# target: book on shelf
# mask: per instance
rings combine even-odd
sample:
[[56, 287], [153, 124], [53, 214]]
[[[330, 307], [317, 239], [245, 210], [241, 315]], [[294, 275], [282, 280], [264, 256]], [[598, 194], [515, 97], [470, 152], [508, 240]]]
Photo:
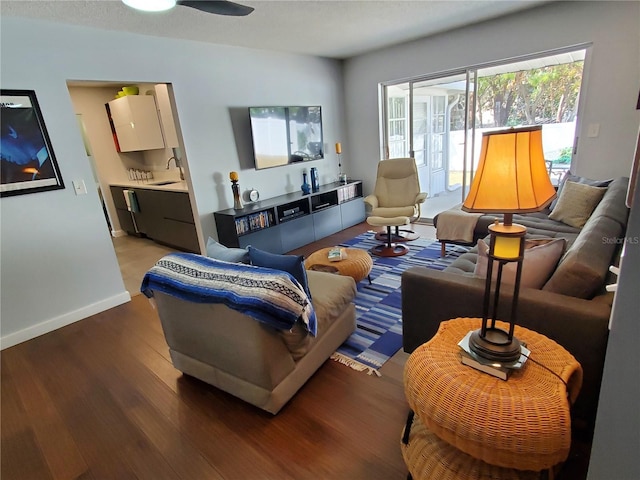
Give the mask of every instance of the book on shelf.
[[530, 353], [524, 344], [521, 345], [521, 356], [516, 362], [506, 365], [493, 362], [477, 356], [470, 350], [469, 343], [469, 339], [473, 331], [469, 331], [465, 336], [458, 344], [460, 348], [460, 353], [461, 363], [483, 372], [494, 376], [503, 380], [507, 380], [512, 372], [523, 367]]

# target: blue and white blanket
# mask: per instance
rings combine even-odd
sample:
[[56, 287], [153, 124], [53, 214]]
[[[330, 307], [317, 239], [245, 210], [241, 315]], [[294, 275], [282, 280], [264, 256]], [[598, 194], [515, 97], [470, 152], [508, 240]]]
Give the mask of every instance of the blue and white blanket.
[[308, 332], [315, 336], [317, 328], [316, 317], [312, 305], [303, 289], [293, 276], [287, 272], [248, 265], [225, 262], [194, 254], [182, 253], [172, 253], [162, 258], [146, 274], [142, 281], [141, 292], [149, 298], [153, 297], [153, 291], [159, 291], [190, 302], [205, 303], [221, 303], [232, 309], [248, 315], [265, 324], [280, 330], [290, 330], [299, 318], [305, 326]]

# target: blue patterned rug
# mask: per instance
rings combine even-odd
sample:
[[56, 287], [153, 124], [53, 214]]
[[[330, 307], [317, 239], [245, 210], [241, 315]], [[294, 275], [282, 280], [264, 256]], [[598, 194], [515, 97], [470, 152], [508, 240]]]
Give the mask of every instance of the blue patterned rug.
[[[357, 288], [358, 292], [354, 302], [356, 306], [356, 331], [338, 349], [330, 358], [357, 370], [379, 375], [378, 369], [402, 347], [401, 282], [401, 273], [409, 267], [418, 266], [440, 270], [444, 269], [463, 253], [469, 250], [465, 247], [447, 244], [447, 256], [440, 258], [440, 243], [434, 239], [420, 238], [405, 244], [411, 250], [406, 255], [395, 257], [383, 257], [373, 256], [373, 267], [370, 275], [372, 284], [365, 279], [358, 283]], [[367, 250], [381, 242], [374, 239], [374, 233], [364, 233], [342, 244], [343, 247], [356, 248]]]

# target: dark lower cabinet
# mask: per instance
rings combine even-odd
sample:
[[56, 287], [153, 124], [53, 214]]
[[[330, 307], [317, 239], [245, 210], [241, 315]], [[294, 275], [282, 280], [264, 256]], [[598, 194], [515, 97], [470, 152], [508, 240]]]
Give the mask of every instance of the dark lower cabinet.
[[122, 228], [130, 234], [145, 236], [159, 243], [182, 250], [199, 253], [199, 246], [196, 229], [188, 193], [165, 191], [141, 188], [128, 188], [135, 192], [139, 211], [132, 214], [127, 208], [124, 193], [125, 187], [111, 186], [111, 191], [119, 220]]

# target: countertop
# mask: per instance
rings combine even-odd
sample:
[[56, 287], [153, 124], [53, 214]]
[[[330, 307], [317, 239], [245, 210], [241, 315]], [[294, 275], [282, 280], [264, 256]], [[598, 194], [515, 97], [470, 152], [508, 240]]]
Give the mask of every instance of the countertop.
[[136, 189], [145, 189], [162, 191], [183, 192], [188, 192], [188, 187], [185, 181], [177, 181], [173, 183], [165, 185], [154, 185], [154, 183], [161, 182], [161, 180], [153, 180], [149, 182], [135, 181], [125, 181], [113, 183], [109, 184], [113, 186]]

